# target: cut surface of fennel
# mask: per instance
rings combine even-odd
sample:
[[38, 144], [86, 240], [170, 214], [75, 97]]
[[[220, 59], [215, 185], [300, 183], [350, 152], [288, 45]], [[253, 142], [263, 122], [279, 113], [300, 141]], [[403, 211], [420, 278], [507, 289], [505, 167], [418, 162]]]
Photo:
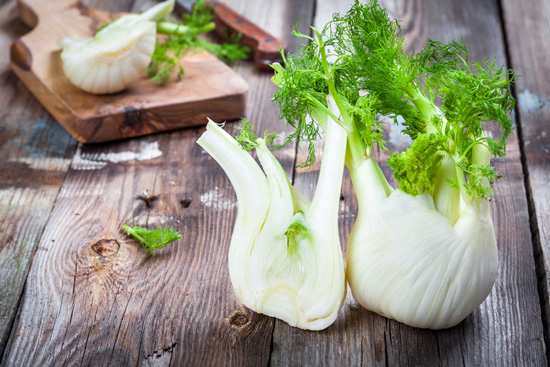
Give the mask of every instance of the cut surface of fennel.
[[59, 42], [63, 49], [61, 57], [65, 74], [72, 84], [87, 92], [95, 94], [110, 94], [119, 92], [143, 76], [150, 62], [155, 48], [156, 38], [156, 21], [170, 14], [174, 6], [174, 0], [169, 0], [155, 6], [139, 15], [125, 15], [98, 31], [94, 37], [87, 39], [80, 39], [72, 37], [65, 38]]
[[348, 239], [347, 250], [347, 277], [354, 299], [365, 308], [408, 325], [421, 328], [440, 329], [452, 327], [460, 322], [485, 300], [491, 290], [496, 278], [498, 261], [497, 247], [488, 200], [478, 198], [468, 202], [461, 202], [458, 219], [454, 222], [436, 210], [432, 196], [428, 192], [414, 197], [398, 189], [392, 190], [384, 179], [378, 166], [371, 157], [349, 171], [358, 195], [359, 210], [357, 220]]
[[230, 277], [237, 299], [254, 311], [278, 318], [295, 327], [312, 330], [322, 330], [333, 323], [345, 300], [346, 284], [343, 257], [340, 245], [337, 220], [346, 144], [346, 131], [337, 124], [332, 124], [327, 134], [325, 153], [315, 194], [311, 204], [291, 185], [284, 170], [262, 140], [258, 139], [259, 145], [256, 149], [263, 171], [250, 155], [242, 149], [234, 139], [213, 122], [209, 122], [206, 131], [197, 142], [222, 166], [230, 179], [236, 192], [239, 207], [230, 245], [228, 260]]

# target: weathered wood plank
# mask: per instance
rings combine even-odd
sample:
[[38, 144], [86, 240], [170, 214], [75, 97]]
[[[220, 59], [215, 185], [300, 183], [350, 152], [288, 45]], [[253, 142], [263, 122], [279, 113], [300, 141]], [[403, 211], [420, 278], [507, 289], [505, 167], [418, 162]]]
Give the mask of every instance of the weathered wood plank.
[[[272, 365], [290, 365], [311, 366], [328, 365], [495, 365], [546, 365], [533, 256], [518, 140], [515, 136], [509, 143], [507, 158], [495, 160], [496, 169], [505, 176], [495, 186], [496, 194], [492, 204], [492, 210], [499, 248], [499, 271], [497, 281], [489, 298], [462, 323], [448, 330], [436, 331], [415, 329], [356, 307], [350, 293], [337, 321], [326, 330], [315, 333], [295, 329], [280, 321], [276, 321], [273, 340]], [[419, 1], [382, 1], [382, 5], [407, 27], [406, 36], [409, 50], [420, 49], [426, 37], [446, 41], [463, 36], [469, 48], [471, 60], [480, 60], [484, 57], [496, 58], [499, 64], [506, 64], [503, 33], [497, 1], [449, 1], [428, 3]], [[347, 177], [343, 187], [340, 221], [343, 244], [354, 222], [357, 206], [352, 187]], [[311, 172], [297, 172], [294, 185], [311, 194], [317, 179], [317, 167]], [[317, 1], [317, 22], [326, 20], [326, 16], [343, 8], [332, 1]], [[402, 149], [406, 143], [390, 130], [390, 149]], [[391, 174], [386, 164], [382, 166], [386, 174]], [[345, 8], [348, 1], [339, 2]], [[380, 156], [384, 161], [388, 156], [384, 154]]]
[[[194, 129], [101, 145], [79, 145], [39, 246], [45, 250], [38, 252], [28, 279], [20, 313], [3, 361], [6, 366], [33, 365], [161, 365], [248, 365], [255, 366], [268, 364], [274, 320], [242, 308], [233, 295], [227, 269], [227, 252], [237, 209], [233, 190], [229, 181], [219, 166], [194, 143], [203, 129]], [[288, 2], [273, 2], [268, 5], [250, 1], [227, 3], [275, 35], [289, 38], [281, 30], [296, 22], [299, 17], [312, 13], [312, 2], [293, 5]], [[258, 72], [252, 63], [240, 62], [235, 69], [248, 80], [250, 87], [247, 117], [264, 129], [278, 128], [276, 106], [269, 101], [275, 88], [270, 81], [271, 75]], [[184, 237], [182, 241], [171, 246], [153, 257], [146, 256], [135, 242], [125, 236], [119, 229], [126, 222], [132, 225], [154, 226], [164, 224], [175, 227]], [[290, 147], [276, 153], [290, 173], [294, 163], [294, 149]], [[159, 198], [149, 207], [135, 196], [146, 189]], [[136, 1], [134, 11], [151, 3]], [[104, 247], [93, 246], [100, 240], [108, 240]], [[233, 123], [226, 127], [232, 133]]]
[[[9, 52], [3, 52], [0, 58], [0, 299], [0, 359], [7, 343], [30, 265], [45, 225], [52, 209], [76, 145], [75, 141], [46, 112], [9, 69]], [[0, 6], [0, 47], [7, 51], [13, 41], [29, 30], [19, 19], [15, 1], [3, 1]]]
[[518, 2], [505, 0], [501, 2], [511, 64], [521, 77], [517, 80], [516, 89], [518, 100], [518, 121], [520, 125], [523, 145], [524, 164], [530, 203], [531, 230], [536, 249], [536, 256], [540, 263], [538, 269], [540, 291], [543, 302], [543, 318], [545, 322], [546, 344], [550, 343], [550, 274], [548, 270], [550, 266], [550, 191], [547, 186], [550, 179], [550, 88], [546, 77], [550, 72], [550, 45], [548, 41], [550, 34], [550, 2], [533, 0]]
[[[235, 342], [247, 343], [238, 337], [256, 330], [270, 321], [250, 322], [255, 328], [233, 328], [227, 324], [226, 317], [240, 306], [231, 298], [231, 290], [225, 275], [225, 249], [217, 241], [231, 229], [220, 225], [220, 216], [234, 206], [223, 189], [217, 190], [209, 185], [217, 182], [208, 172], [215, 165], [193, 144], [199, 134], [190, 130], [172, 135], [163, 135], [98, 147], [84, 147], [76, 156], [41, 242], [50, 250], [38, 254], [28, 281], [19, 322], [5, 361], [6, 365], [68, 364], [101, 365], [144, 365], [159, 359], [167, 364], [174, 358], [179, 361], [176, 365], [198, 365], [202, 361], [221, 361], [232, 358], [238, 359], [246, 353], [235, 353]], [[164, 224], [175, 227], [185, 238], [153, 258], [146, 256], [133, 241], [127, 239], [119, 229], [125, 221], [132, 225], [157, 226]], [[109, 257], [95, 252], [92, 246], [100, 239], [114, 239], [121, 248]], [[135, 199], [135, 195], [145, 189], [159, 197], [148, 210], [144, 202]], [[114, 163], [103, 160], [102, 156], [115, 160], [137, 154], [143, 160]], [[191, 198], [191, 204], [186, 208], [179, 201]], [[244, 314], [253, 321], [261, 316]], [[220, 215], [212, 215], [214, 205]], [[260, 335], [270, 336], [264, 330]], [[256, 361], [250, 352], [250, 361]]]
[[[462, 361], [467, 365], [546, 365], [545, 349], [542, 337], [542, 326], [528, 220], [518, 138], [516, 134], [508, 143], [507, 156], [503, 159], [496, 159], [493, 164], [503, 176], [495, 185], [495, 197], [490, 205], [499, 248], [499, 267], [496, 284], [487, 300], [469, 317], [455, 328], [437, 333], [437, 342], [432, 350], [440, 355], [438, 363], [450, 364]], [[407, 36], [416, 35], [409, 42], [410, 49], [421, 49], [423, 40], [427, 37], [446, 41], [463, 37], [470, 53], [470, 60], [496, 59], [498, 65], [507, 65], [506, 53], [498, 2], [493, 0], [484, 2], [466, 0], [440, 2], [428, 5], [423, 2], [415, 2], [415, 6], [402, 6], [395, 8], [394, 15], [408, 24], [414, 24], [413, 29], [409, 29]], [[418, 13], [422, 14], [419, 20]]]

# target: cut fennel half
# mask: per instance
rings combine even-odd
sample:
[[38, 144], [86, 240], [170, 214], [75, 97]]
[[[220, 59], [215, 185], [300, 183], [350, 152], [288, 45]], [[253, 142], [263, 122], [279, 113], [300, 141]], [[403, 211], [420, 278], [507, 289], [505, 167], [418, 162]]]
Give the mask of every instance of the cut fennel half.
[[312, 330], [322, 330], [334, 322], [345, 298], [346, 284], [343, 257], [340, 245], [337, 220], [346, 144], [346, 131], [337, 124], [330, 124], [325, 147], [326, 158], [322, 162], [318, 185], [311, 203], [291, 185], [285, 171], [260, 138], [256, 149], [263, 171], [250, 155], [228, 134], [210, 120], [205, 133], [197, 141], [222, 167], [233, 184], [238, 200], [238, 212], [231, 240], [228, 258], [230, 277], [237, 299], [254, 311], [278, 318], [295, 327]]
[[172, 12], [174, 5], [174, 0], [169, 0], [158, 4], [139, 15], [132, 14], [123, 16], [98, 31], [94, 37], [86, 39], [67, 37], [59, 42], [63, 49], [61, 55], [64, 73], [72, 84], [87, 92], [95, 94], [111, 94], [121, 91], [144, 75], [149, 64], [155, 48], [156, 38], [156, 22]]

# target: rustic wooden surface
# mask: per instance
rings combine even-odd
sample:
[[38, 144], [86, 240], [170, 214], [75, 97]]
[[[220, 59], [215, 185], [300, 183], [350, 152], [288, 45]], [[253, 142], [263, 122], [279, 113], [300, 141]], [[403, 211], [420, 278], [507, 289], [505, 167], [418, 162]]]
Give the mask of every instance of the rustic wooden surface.
[[[9, 54], [5, 51], [0, 57], [0, 114], [0, 160], [2, 167], [0, 171], [0, 354], [7, 342], [32, 260], [76, 148], [76, 143], [62, 127], [50, 117], [9, 69]], [[6, 50], [13, 40], [29, 30], [18, 19], [14, 1], [2, 1], [0, 5], [0, 43]]]
[[[543, 306], [543, 316], [546, 342], [550, 341], [550, 309], [549, 304], [550, 270], [550, 191], [547, 186], [550, 180], [550, 87], [541, 76], [550, 74], [550, 65], [546, 60], [550, 60], [550, 45], [547, 41], [550, 36], [550, 3], [530, 0], [519, 3], [507, 0], [503, 4], [503, 16], [505, 20], [511, 66], [522, 76], [518, 81], [516, 88], [516, 94], [518, 101], [517, 116], [520, 129], [523, 169], [526, 179], [532, 240], [535, 250], [535, 258], [538, 262], [539, 292]], [[523, 14], [522, 21], [515, 17], [516, 12]]]
[[[336, 323], [322, 332], [306, 332], [243, 308], [234, 298], [228, 278], [226, 256], [237, 207], [231, 184], [219, 166], [194, 143], [204, 129], [193, 128], [112, 143], [92, 145], [77, 144], [44, 109], [10, 71], [6, 52], [0, 56], [0, 158], [0, 346], [1, 366], [70, 365], [111, 366], [296, 365], [419, 365], [547, 366], [548, 320], [548, 235], [550, 208], [545, 182], [549, 181], [547, 132], [549, 91], [546, 84], [550, 14], [543, 0], [502, 1], [449, 0], [434, 2], [395, 0], [381, 3], [408, 27], [406, 35], [410, 49], [419, 49], [427, 36], [441, 41], [463, 36], [475, 61], [485, 56], [513, 67], [521, 74], [516, 91], [520, 100], [515, 121], [521, 128], [510, 141], [507, 157], [494, 162], [504, 178], [498, 181], [491, 206], [499, 247], [499, 271], [494, 289], [486, 301], [458, 326], [441, 332], [411, 328], [359, 308], [349, 295]], [[349, 1], [312, 0], [302, 1], [280, 1], [226, 0], [227, 4], [295, 49], [297, 42], [287, 31], [301, 18], [300, 28], [305, 31], [305, 24], [323, 24], [332, 12], [346, 10]], [[269, 101], [275, 90], [267, 75], [256, 70], [252, 62], [239, 62], [234, 68], [250, 85], [246, 117], [266, 129], [282, 132], [276, 106]], [[184, 239], [150, 258], [119, 230], [123, 223], [146, 225], [166, 224], [179, 230]], [[294, 170], [294, 164], [303, 159], [304, 151], [288, 147], [275, 153], [298, 188], [312, 196], [318, 170]], [[0, 44], [6, 46], [29, 30], [17, 17], [14, 0], [0, 0]], [[343, 244], [358, 210], [350, 181], [345, 179], [342, 192], [340, 228]], [[113, 2], [90, 0], [86, 4], [108, 11], [140, 11], [153, 3], [147, 0]], [[408, 142], [390, 129], [390, 145], [402, 149]], [[157, 198], [148, 203], [135, 197], [143, 192]], [[225, 126], [232, 134], [234, 124]]]
[[192, 126], [202, 125], [206, 117], [219, 120], [239, 118], [244, 112], [248, 87], [246, 82], [227, 65], [206, 52], [198, 52], [188, 56], [181, 62], [185, 72], [184, 82], [160, 85], [144, 75], [122, 92], [110, 95], [95, 95], [85, 92], [74, 86], [64, 74], [59, 53], [58, 41], [69, 36], [84, 38], [92, 36], [99, 25], [108, 23], [115, 17], [112, 13], [80, 5], [80, 0], [59, 0], [53, 3], [39, 0], [19, 0], [21, 19], [34, 29], [16, 41], [10, 49], [13, 70], [25, 85], [70, 134], [80, 142], [91, 143], [110, 141]]

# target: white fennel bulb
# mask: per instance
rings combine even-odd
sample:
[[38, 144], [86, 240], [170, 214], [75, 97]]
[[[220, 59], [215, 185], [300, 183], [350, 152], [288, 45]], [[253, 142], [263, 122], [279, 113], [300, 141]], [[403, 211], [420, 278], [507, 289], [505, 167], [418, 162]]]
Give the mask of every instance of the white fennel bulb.
[[[406, 54], [402, 29], [377, 2], [367, 4], [356, 3], [345, 15], [335, 17], [335, 32], [329, 35], [339, 40], [335, 53], [347, 60], [361, 60], [361, 65], [347, 66], [348, 70], [358, 70], [359, 88], [376, 102], [360, 105], [362, 115], [372, 116], [359, 122], [356, 136], [368, 137], [359, 141], [350, 135], [350, 155], [346, 161], [357, 197], [359, 209], [357, 220], [348, 239], [347, 276], [354, 297], [363, 307], [411, 326], [434, 329], [448, 328], [458, 324], [487, 298], [495, 282], [498, 265], [498, 250], [488, 201], [493, 197], [492, 182], [500, 177], [490, 164], [491, 156], [505, 156], [506, 138], [513, 132], [509, 114], [516, 103], [508, 90], [514, 79], [514, 72], [497, 66], [495, 61], [469, 62], [468, 50], [462, 41], [441, 42], [429, 40], [423, 49], [413, 54]], [[406, 133], [414, 142], [405, 152], [391, 154], [388, 163], [399, 186], [395, 190], [391, 188], [375, 161], [370, 155], [373, 139], [368, 136], [376, 131], [376, 113], [402, 118]], [[493, 127], [491, 137], [483, 132], [491, 123]]]
[[59, 42], [63, 49], [61, 55], [64, 73], [72, 84], [87, 92], [95, 94], [110, 94], [119, 92], [143, 76], [150, 62], [155, 48], [156, 38], [156, 22], [172, 12], [174, 5], [174, 0], [170, 0], [159, 4], [138, 15], [129, 15], [123, 16], [98, 31], [94, 37], [87, 39], [81, 39], [70, 37], [64, 39]]
[[345, 298], [346, 288], [345, 272], [338, 231], [338, 210], [346, 142], [346, 131], [335, 123], [329, 129], [319, 179], [314, 197], [311, 203], [291, 185], [285, 171], [267, 147], [263, 139], [257, 139], [256, 151], [264, 172], [249, 154], [243, 150], [233, 138], [214, 123], [209, 122], [206, 131], [197, 142], [217, 160], [231, 180], [238, 199], [238, 212], [231, 240], [228, 259], [230, 277], [237, 299], [254, 311], [278, 318], [293, 326], [303, 329], [320, 330], [332, 324], [336, 318]]
[[367, 309], [409, 325], [421, 328], [439, 329], [452, 327], [460, 322], [482, 303], [490, 292], [495, 281], [498, 262], [496, 241], [489, 208], [489, 201], [485, 199], [475, 199], [469, 203], [463, 203], [458, 219], [455, 223], [435, 209], [433, 198], [427, 192], [414, 197], [400, 190], [388, 190], [384, 182], [380, 182], [379, 169], [374, 160], [370, 158], [363, 163], [363, 167], [356, 167], [351, 173], [354, 187], [363, 188], [357, 191], [359, 206], [358, 217], [348, 240], [347, 255], [347, 276], [353, 295], [357, 302]]

